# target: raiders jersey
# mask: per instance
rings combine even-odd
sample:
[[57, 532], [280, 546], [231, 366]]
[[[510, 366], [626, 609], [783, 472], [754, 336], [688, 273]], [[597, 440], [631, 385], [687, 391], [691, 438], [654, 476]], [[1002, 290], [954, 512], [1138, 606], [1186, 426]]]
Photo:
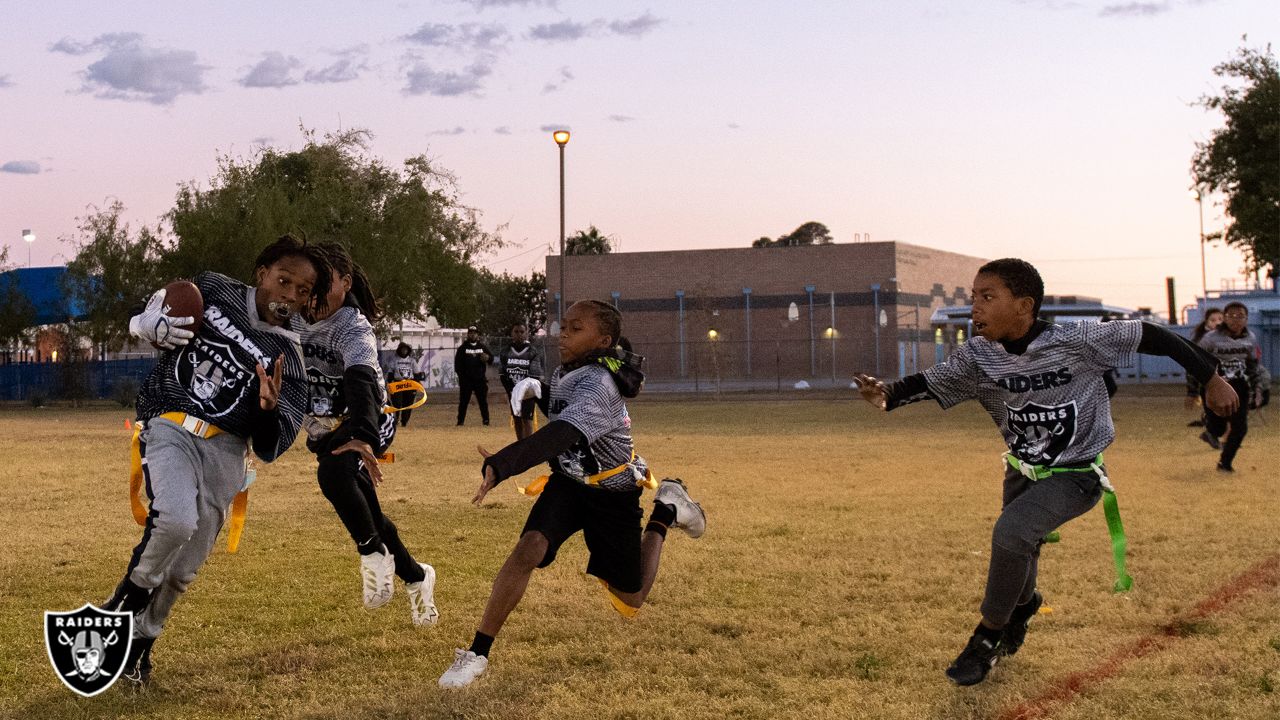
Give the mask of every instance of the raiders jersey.
[[[560, 367], [551, 375], [548, 417], [550, 421], [562, 420], [574, 426], [584, 437], [570, 449], [551, 461], [552, 470], [580, 482], [585, 482], [589, 476], [629, 463], [637, 466], [643, 474], [643, 460], [637, 457], [633, 461], [633, 447], [630, 418], [625, 404], [612, 377], [603, 366], [593, 363], [567, 372]], [[604, 489], [618, 491], [636, 491], [636, 476], [625, 471], [599, 484]]]
[[1247, 327], [1244, 335], [1238, 338], [1231, 336], [1224, 323], [1216, 329], [1205, 334], [1198, 344], [1218, 358], [1221, 375], [1228, 381], [1245, 381], [1252, 387], [1258, 385], [1260, 365], [1258, 359], [1261, 353], [1257, 337]]
[[506, 349], [501, 357], [500, 376], [505, 384], [512, 385], [528, 377], [541, 378], [543, 373], [542, 361], [535, 348], [531, 343], [525, 343], [524, 347], [517, 349], [514, 343]]
[[1000, 429], [1012, 454], [1022, 461], [1040, 465], [1063, 466], [1087, 465], [1114, 440], [1114, 428], [1104, 376], [1108, 370], [1132, 365], [1142, 336], [1142, 321], [1049, 325], [1020, 356], [1006, 352], [1002, 345], [977, 336], [960, 346], [947, 361], [923, 372], [929, 394], [945, 409], [975, 397]]
[[389, 379], [394, 380], [400, 380], [413, 379], [414, 375], [417, 370], [418, 360], [411, 354], [406, 357], [401, 357], [397, 355], [393, 356], [388, 366]]
[[296, 320], [295, 325], [300, 331], [302, 348], [309, 385], [308, 414], [318, 417], [339, 417], [347, 413], [347, 402], [343, 392], [343, 375], [347, 368], [367, 365], [375, 374], [379, 395], [378, 402], [383, 405], [387, 404], [386, 385], [378, 360], [376, 341], [372, 326], [356, 307], [343, 306], [331, 316], [313, 324]]
[[203, 323], [199, 333], [185, 346], [161, 354], [158, 362], [143, 382], [136, 401], [138, 420], [146, 420], [168, 412], [183, 412], [207, 421], [226, 432], [249, 439], [260, 419], [258, 363], [272, 373], [277, 356], [283, 355], [284, 365], [278, 408], [278, 434], [275, 449], [254, 448], [264, 461], [271, 462], [293, 444], [307, 406], [307, 383], [298, 335], [285, 328], [273, 326], [259, 319], [255, 303], [256, 289], [218, 273], [204, 272], [193, 278], [204, 299]]

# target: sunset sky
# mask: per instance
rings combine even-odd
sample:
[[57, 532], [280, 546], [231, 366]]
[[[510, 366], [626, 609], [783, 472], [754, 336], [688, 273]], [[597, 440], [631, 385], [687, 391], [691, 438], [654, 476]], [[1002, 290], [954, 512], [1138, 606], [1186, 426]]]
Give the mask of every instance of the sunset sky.
[[[464, 202], [481, 210], [486, 227], [501, 229], [509, 245], [486, 259], [490, 267], [523, 275], [543, 265], [547, 247], [558, 242], [558, 160], [550, 129], [566, 125], [573, 133], [567, 152], [567, 221], [570, 232], [594, 224], [629, 251], [746, 246], [762, 235], [776, 237], [811, 219], [827, 224], [838, 242], [897, 240], [983, 257], [1022, 256], [1042, 268], [1048, 292], [1095, 295], [1114, 305], [1164, 307], [1164, 276], [1175, 276], [1181, 305], [1201, 289], [1197, 207], [1188, 193], [1190, 156], [1222, 118], [1192, 103], [1223, 84], [1211, 71], [1244, 44], [1258, 49], [1277, 40], [1280, 18], [1274, 1], [979, 0], [972, 2], [578, 2], [571, 0], [463, 0], [428, 2], [29, 3], [0, 3], [0, 229], [14, 265], [28, 262], [22, 229], [34, 230], [33, 265], [65, 263], [80, 215], [118, 198], [132, 224], [154, 224], [171, 207], [179, 182], [208, 183], [220, 153], [249, 157], [261, 146], [300, 147], [300, 125], [322, 132], [361, 127], [373, 132], [372, 153], [392, 163], [423, 152], [456, 175]], [[1207, 257], [1210, 289], [1239, 276], [1240, 254], [1211, 246]], [[1222, 226], [1220, 199], [1210, 198], [1203, 211], [1207, 232]]]

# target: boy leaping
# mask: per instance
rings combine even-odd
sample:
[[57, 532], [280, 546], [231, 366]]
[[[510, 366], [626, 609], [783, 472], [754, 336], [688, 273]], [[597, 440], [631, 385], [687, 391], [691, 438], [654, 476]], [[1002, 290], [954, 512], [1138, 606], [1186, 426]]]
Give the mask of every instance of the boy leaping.
[[597, 301], [582, 301], [571, 306], [565, 315], [559, 343], [562, 364], [553, 374], [548, 388], [532, 377], [517, 383], [512, 392], [513, 408], [529, 396], [547, 400], [547, 426], [491, 456], [484, 451], [483, 480], [473, 500], [478, 505], [498, 482], [549, 460], [553, 472], [529, 515], [517, 545], [499, 571], [471, 648], [456, 651], [454, 663], [439, 679], [441, 687], [466, 687], [487, 669], [490, 644], [523, 595], [534, 569], [551, 565], [561, 544], [581, 529], [591, 554], [586, 571], [603, 581], [614, 608], [629, 618], [641, 607], [654, 582], [667, 529], [675, 526], [695, 538], [704, 533], [706, 521], [701, 507], [691, 500], [681, 480], [662, 480], [647, 526], [641, 531], [640, 484], [649, 477], [644, 461], [635, 455], [624, 397], [635, 397], [644, 379], [639, 370], [626, 364], [620, 314], [613, 306]]
[[1134, 352], [1170, 356], [1205, 386], [1206, 407], [1220, 416], [1230, 415], [1240, 403], [1235, 391], [1217, 373], [1214, 359], [1192, 343], [1160, 326], [1140, 321], [1056, 325], [1037, 319], [1044, 285], [1036, 269], [1021, 259], [1005, 258], [982, 265], [974, 279], [972, 316], [974, 336], [941, 364], [888, 385], [871, 376], [857, 375], [863, 398], [884, 410], [933, 397], [945, 410], [967, 399], [977, 399], [992, 417], [1008, 444], [1002, 512], [994, 527], [990, 565], [979, 625], [945, 674], [959, 686], [980, 683], [1002, 655], [1013, 655], [1024, 641], [1029, 622], [1044, 600], [1036, 588], [1039, 546], [1045, 535], [1092, 508], [1100, 500], [1106, 479], [1101, 453], [1115, 438], [1104, 374], [1111, 369], [1132, 365]]

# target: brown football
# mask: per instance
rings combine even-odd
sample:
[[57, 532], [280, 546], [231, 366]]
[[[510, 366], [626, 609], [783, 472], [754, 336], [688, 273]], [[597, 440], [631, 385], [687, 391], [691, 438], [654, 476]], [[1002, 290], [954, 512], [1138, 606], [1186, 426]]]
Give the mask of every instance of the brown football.
[[204, 305], [202, 295], [198, 287], [189, 281], [181, 280], [169, 283], [164, 287], [166, 291], [163, 308], [164, 314], [170, 317], [193, 317], [195, 322], [183, 328], [194, 333], [198, 334], [202, 324]]

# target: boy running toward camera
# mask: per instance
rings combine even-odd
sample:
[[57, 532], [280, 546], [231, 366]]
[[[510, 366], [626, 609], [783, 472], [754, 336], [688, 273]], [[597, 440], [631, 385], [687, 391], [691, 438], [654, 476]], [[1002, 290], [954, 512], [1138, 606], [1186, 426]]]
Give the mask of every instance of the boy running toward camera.
[[1205, 386], [1206, 408], [1219, 415], [1230, 415], [1240, 403], [1235, 392], [1216, 372], [1216, 361], [1192, 343], [1162, 327], [1137, 320], [1056, 325], [1038, 319], [1044, 285], [1036, 269], [1021, 259], [1000, 259], [981, 266], [974, 280], [972, 315], [974, 335], [940, 365], [888, 385], [869, 375], [856, 376], [864, 399], [885, 411], [930, 397], [945, 409], [976, 398], [999, 427], [1007, 445], [1002, 510], [993, 530], [991, 557], [980, 622], [963, 650], [945, 673], [957, 685], [972, 685], [982, 681], [1001, 656], [1016, 654], [1043, 599], [1036, 586], [1040, 544], [1048, 533], [1091, 509], [1110, 487], [1101, 455], [1115, 437], [1104, 376], [1110, 370], [1133, 365], [1135, 353], [1170, 356]]

